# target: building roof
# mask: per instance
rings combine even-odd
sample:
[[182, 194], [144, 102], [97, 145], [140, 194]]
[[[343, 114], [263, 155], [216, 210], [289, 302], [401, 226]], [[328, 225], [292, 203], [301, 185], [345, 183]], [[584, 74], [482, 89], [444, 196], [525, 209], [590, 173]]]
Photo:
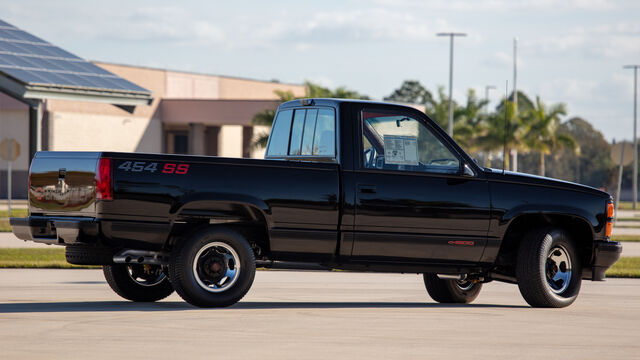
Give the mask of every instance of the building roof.
[[127, 107], [139, 105], [149, 105], [152, 99], [150, 91], [139, 86], [37, 37], [1, 20], [0, 21], [0, 90], [23, 100], [52, 98], [72, 100], [83, 100], [104, 102]]

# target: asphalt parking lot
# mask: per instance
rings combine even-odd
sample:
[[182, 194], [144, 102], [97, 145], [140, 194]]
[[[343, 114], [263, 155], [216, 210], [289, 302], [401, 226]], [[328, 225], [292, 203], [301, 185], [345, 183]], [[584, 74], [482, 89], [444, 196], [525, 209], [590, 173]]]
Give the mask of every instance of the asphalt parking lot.
[[122, 300], [109, 290], [100, 270], [34, 270], [0, 269], [0, 350], [2, 359], [33, 359], [170, 358], [189, 359], [206, 358], [247, 359], [445, 359], [515, 358], [520, 359], [559, 358], [574, 359], [637, 358], [640, 351], [640, 280], [614, 279], [598, 283], [584, 282], [581, 296], [571, 307], [563, 309], [531, 309], [522, 299], [515, 285], [488, 283], [473, 305], [439, 305], [430, 301], [418, 275], [370, 274], [339, 272], [259, 271], [251, 292], [238, 305], [223, 309], [197, 309], [185, 303], [175, 294], [160, 303], [138, 304]]

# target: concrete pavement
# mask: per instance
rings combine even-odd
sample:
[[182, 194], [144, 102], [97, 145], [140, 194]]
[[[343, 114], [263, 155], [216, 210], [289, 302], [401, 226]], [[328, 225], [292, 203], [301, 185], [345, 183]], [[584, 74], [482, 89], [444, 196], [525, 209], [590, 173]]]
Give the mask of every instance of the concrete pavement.
[[49, 245], [38, 243], [31, 241], [24, 241], [17, 238], [13, 233], [9, 232], [0, 232], [0, 248], [52, 248], [53, 245]]
[[640, 257], [640, 242], [622, 242], [623, 247], [622, 256], [625, 257]]
[[566, 309], [531, 309], [522, 299], [515, 284], [487, 283], [473, 305], [438, 305], [429, 300], [419, 275], [368, 274], [341, 272], [304, 272], [262, 271], [257, 273], [253, 288], [241, 303], [226, 309], [198, 309], [184, 303], [176, 294], [156, 304], [136, 304], [119, 299], [107, 286], [99, 270], [0, 270], [0, 351], [2, 359], [79, 359], [150, 358], [197, 359], [201, 358], [260, 359], [525, 359], [555, 358], [576, 359], [627, 359], [636, 357], [640, 351], [639, 335], [640, 311], [640, 279], [611, 279], [605, 282], [583, 282], [582, 292], [576, 303]]

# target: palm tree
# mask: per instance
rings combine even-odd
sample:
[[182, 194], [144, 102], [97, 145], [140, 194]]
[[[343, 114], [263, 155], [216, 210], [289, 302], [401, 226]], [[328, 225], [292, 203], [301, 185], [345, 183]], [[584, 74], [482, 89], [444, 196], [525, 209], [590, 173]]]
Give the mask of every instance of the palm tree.
[[497, 151], [506, 148], [504, 156], [505, 168], [509, 169], [509, 154], [511, 149], [526, 150], [526, 145], [521, 141], [527, 132], [527, 124], [522, 121], [520, 117], [515, 117], [515, 104], [511, 101], [504, 101], [497, 107], [496, 112], [486, 117], [485, 124], [485, 133], [477, 139], [478, 148], [487, 152]]
[[[306, 97], [313, 98], [340, 98], [361, 99], [366, 100], [370, 97], [344, 87], [339, 87], [334, 90], [320, 86], [309, 81], [304, 81], [307, 88]], [[266, 109], [254, 115], [251, 121], [251, 125], [259, 125], [271, 127], [274, 119], [276, 110], [274, 109]], [[268, 140], [269, 132], [263, 132], [257, 136], [252, 145], [257, 148], [262, 148], [266, 147]], [[285, 102], [297, 99], [291, 91], [283, 91], [277, 90], [274, 92], [278, 95], [280, 102]]]
[[532, 108], [523, 114], [524, 121], [528, 123], [528, 130], [524, 140], [529, 150], [539, 152], [539, 175], [545, 176], [545, 155], [561, 148], [566, 148], [578, 153], [579, 148], [575, 140], [569, 135], [557, 132], [558, 128], [561, 122], [560, 115], [566, 115], [566, 109], [564, 104], [557, 104], [548, 108], [544, 105], [539, 96], [536, 96], [536, 102]]
[[[258, 125], [271, 127], [275, 116], [276, 109], [266, 109], [259, 112], [254, 115], [251, 120], [251, 125]], [[262, 132], [253, 140], [252, 146], [259, 148], [265, 148], [267, 144], [268, 140], [269, 132]], [[286, 91], [276, 90], [275, 92], [278, 96], [280, 101], [283, 102], [289, 101], [295, 99], [295, 97], [291, 91]]]
[[460, 106], [454, 106], [454, 139], [463, 147], [468, 151], [478, 151], [478, 146], [477, 139], [486, 133], [486, 116], [481, 112], [488, 101], [478, 99], [473, 89], [469, 89], [467, 95], [467, 102], [464, 107]]

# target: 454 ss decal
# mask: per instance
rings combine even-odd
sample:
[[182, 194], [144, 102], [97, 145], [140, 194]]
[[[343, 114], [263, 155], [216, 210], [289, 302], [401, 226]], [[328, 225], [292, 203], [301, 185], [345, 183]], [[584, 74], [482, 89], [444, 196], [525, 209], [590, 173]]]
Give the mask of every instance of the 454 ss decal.
[[179, 163], [164, 163], [160, 169], [160, 163], [154, 162], [132, 161], [125, 161], [116, 169], [128, 172], [149, 172], [154, 173], [157, 171], [167, 174], [176, 174], [183, 175], [188, 173], [189, 169], [189, 164]]

